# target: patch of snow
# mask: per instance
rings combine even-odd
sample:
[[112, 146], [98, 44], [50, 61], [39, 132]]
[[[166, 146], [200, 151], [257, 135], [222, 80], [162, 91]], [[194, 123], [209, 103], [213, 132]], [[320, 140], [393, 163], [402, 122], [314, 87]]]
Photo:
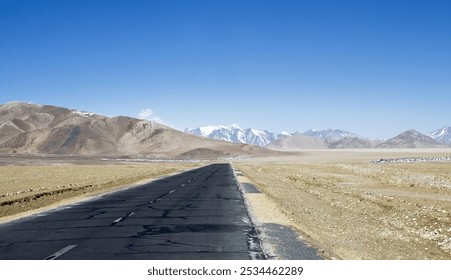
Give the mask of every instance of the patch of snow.
[[437, 141], [447, 144], [451, 144], [451, 127], [444, 127], [442, 128], [432, 132], [429, 134], [427, 135]]
[[219, 128], [219, 126], [206, 126], [204, 127], [200, 127], [199, 129], [202, 134], [202, 136], [208, 137], [207, 136], [209, 135], [215, 130]]
[[242, 130], [237, 124], [233, 124], [231, 125], [227, 128], [234, 129]]
[[97, 114], [94, 113], [85, 111], [73, 110], [72, 113], [83, 117], [90, 117]]

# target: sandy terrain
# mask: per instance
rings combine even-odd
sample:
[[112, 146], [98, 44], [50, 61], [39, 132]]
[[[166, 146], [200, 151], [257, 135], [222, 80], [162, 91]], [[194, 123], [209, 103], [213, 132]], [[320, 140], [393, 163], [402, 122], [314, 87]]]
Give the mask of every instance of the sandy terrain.
[[67, 165], [45, 166], [0, 166], [0, 220], [6, 220], [5, 217], [9, 219], [15, 215], [47, 206], [56, 205], [68, 200], [73, 201], [74, 198], [81, 198], [111, 191], [134, 183], [148, 181], [155, 178], [200, 166], [200, 164], [188, 163], [153, 163], [151, 164], [115, 165]]
[[[234, 167], [239, 170], [277, 205], [305, 239], [314, 246], [327, 258], [354, 259], [451, 259], [451, 162], [406, 163], [381, 164], [369, 163], [371, 159], [417, 156], [449, 156], [451, 151], [425, 150], [399, 150], [395, 151], [361, 151], [306, 151], [299, 157], [263, 159], [251, 162], [234, 163]], [[275, 207], [268, 207], [266, 211], [269, 217]]]

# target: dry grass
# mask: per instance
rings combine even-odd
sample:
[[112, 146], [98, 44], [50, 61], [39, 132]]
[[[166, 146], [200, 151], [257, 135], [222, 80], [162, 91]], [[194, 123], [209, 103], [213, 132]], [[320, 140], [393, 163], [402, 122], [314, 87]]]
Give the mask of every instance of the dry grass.
[[154, 164], [114, 165], [74, 165], [52, 166], [0, 166], [0, 217], [8, 216], [54, 204], [59, 203], [70, 198], [79, 197], [107, 192], [121, 187], [145, 180], [150, 180], [154, 178], [184, 170], [195, 168], [198, 164], [156, 163]]
[[289, 218], [294, 221], [300, 232], [314, 245], [325, 250], [325, 256], [347, 259], [451, 259], [451, 162], [400, 164], [373, 164], [356, 160], [352, 163], [338, 163], [338, 158], [334, 155], [334, 160], [324, 163], [299, 163], [257, 162], [240, 163], [236, 165], [243, 173], [280, 207]]

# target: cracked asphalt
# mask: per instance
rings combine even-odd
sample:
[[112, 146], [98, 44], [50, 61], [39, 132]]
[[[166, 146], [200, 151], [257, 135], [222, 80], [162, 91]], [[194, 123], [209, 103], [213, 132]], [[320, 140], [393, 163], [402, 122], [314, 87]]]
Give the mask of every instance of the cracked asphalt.
[[228, 259], [236, 260], [245, 259], [265, 259], [255, 228], [250, 219], [230, 164], [214, 164], [172, 176], [143, 185], [101, 196], [82, 203], [75, 204], [0, 225], [0, 259], [27, 260], [39, 259], [43, 260], [66, 259], [84, 260], [95, 259], [107, 260], [112, 259], [156, 259], [160, 260], [179, 259], [211, 259], [215, 260]]

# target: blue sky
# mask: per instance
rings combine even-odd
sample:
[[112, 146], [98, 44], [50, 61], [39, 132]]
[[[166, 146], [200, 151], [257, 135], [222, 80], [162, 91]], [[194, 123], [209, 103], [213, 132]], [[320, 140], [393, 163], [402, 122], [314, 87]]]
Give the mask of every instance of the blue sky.
[[426, 133], [451, 123], [451, 1], [345, 1], [230, 1], [170, 1], [93, 1], [0, 0], [0, 103], [17, 100], [75, 108], [110, 116], [125, 115], [137, 117], [144, 110], [148, 118], [154, 118], [178, 129], [210, 125], [236, 123], [245, 128], [250, 127], [278, 132], [285, 130], [290, 132], [331, 127], [349, 130], [366, 137], [379, 138], [391, 137], [412, 127]]

